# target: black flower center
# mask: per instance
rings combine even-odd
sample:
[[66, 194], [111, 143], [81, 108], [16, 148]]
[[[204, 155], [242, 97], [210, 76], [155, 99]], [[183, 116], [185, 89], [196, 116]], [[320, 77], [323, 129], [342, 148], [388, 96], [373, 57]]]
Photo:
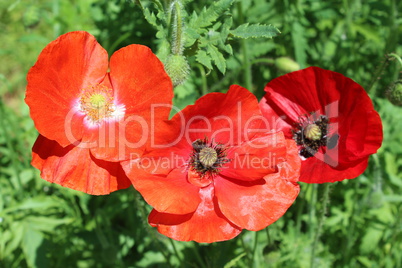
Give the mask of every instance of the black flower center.
[[295, 141], [301, 148], [299, 152], [300, 156], [307, 158], [314, 156], [317, 152], [322, 146], [327, 146], [328, 138], [328, 129], [329, 121], [326, 116], [321, 115], [318, 119], [314, 120], [308, 119], [305, 117], [300, 118], [294, 130], [292, 130], [293, 134], [293, 138]]
[[192, 170], [196, 171], [201, 177], [207, 176], [211, 176], [218, 174], [223, 165], [231, 161], [227, 158], [226, 147], [221, 144], [215, 144], [212, 142], [209, 143], [207, 138], [202, 140], [198, 139], [192, 143], [193, 151], [190, 157], [189, 164]]

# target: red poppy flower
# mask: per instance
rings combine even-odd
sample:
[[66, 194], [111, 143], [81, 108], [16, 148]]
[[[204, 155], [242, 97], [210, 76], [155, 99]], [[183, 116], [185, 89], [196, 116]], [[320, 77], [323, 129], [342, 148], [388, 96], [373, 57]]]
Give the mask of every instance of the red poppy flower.
[[123, 168], [135, 187], [154, 209], [149, 216], [149, 223], [161, 233], [174, 239], [182, 241], [213, 242], [231, 239], [239, 234], [242, 229], [257, 230], [264, 228], [282, 216], [297, 196], [299, 192], [298, 180], [300, 163], [295, 142], [291, 140], [286, 140], [282, 132], [268, 132], [261, 130], [262, 118], [255, 96], [241, 86], [232, 86], [227, 94], [211, 93], [206, 95], [174, 116], [155, 138], [155, 142], [146, 154], [140, 159], [122, 162]]
[[[113, 190], [128, 186], [126, 176], [120, 176], [122, 181], [112, 174], [122, 174], [114, 172], [120, 164], [110, 163], [103, 165], [97, 159], [116, 162], [130, 157], [133, 152], [140, 156], [149, 140], [152, 123], [168, 118], [173, 95], [171, 82], [164, 70], [163, 65], [148, 47], [140, 45], [130, 45], [119, 50], [112, 55], [109, 63], [107, 52], [100, 45], [93, 36], [86, 32], [71, 32], [61, 36], [46, 46], [39, 56], [37, 62], [30, 70], [27, 77], [28, 82], [25, 101], [30, 106], [30, 114], [39, 132], [44, 137], [39, 137], [34, 147], [34, 157], [33, 164], [41, 170], [42, 177], [49, 181], [62, 184], [68, 181], [75, 183], [64, 184], [71, 188], [95, 194], [106, 194]], [[111, 172], [104, 178], [111, 188], [99, 186], [87, 191], [89, 186], [101, 179], [98, 172], [91, 172], [86, 176], [81, 176], [76, 170], [83, 169], [83, 175], [87, 170], [81, 164], [92, 170], [95, 164]], [[158, 114], [151, 107], [159, 103]], [[53, 155], [46, 154], [47, 146], [51, 147], [48, 151], [54, 151]], [[61, 157], [56, 165], [54, 157]], [[76, 178], [69, 178], [70, 174], [75, 174]], [[58, 172], [61, 168], [64, 172]]]
[[300, 181], [310, 183], [319, 183], [332, 182], [355, 178], [364, 172], [367, 166], [369, 155], [376, 153], [382, 142], [382, 124], [378, 113], [374, 110], [372, 102], [363, 88], [352, 80], [338, 73], [316, 67], [311, 67], [287, 74], [277, 78], [268, 83], [265, 88], [266, 94], [259, 104], [264, 115], [271, 123], [272, 128], [284, 131], [287, 138], [293, 138], [299, 146], [299, 154], [303, 160], [302, 164]]

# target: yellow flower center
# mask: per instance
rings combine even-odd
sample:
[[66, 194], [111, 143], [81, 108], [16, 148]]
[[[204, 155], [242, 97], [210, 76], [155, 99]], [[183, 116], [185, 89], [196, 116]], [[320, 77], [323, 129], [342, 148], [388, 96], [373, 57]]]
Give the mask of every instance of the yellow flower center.
[[112, 89], [99, 84], [89, 86], [81, 91], [80, 100], [80, 108], [82, 112], [86, 114], [87, 118], [93, 123], [98, 124], [104, 119], [109, 118], [115, 110], [114, 106], [113, 101]]
[[315, 140], [313, 141], [320, 140], [321, 138], [321, 134], [322, 134], [321, 130], [319, 126], [315, 124], [310, 124], [304, 129], [304, 133], [305, 137], [311, 140]]

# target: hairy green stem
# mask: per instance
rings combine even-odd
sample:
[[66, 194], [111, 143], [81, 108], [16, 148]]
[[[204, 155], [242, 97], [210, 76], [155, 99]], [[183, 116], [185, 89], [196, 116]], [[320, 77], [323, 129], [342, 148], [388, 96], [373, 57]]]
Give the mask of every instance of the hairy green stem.
[[366, 88], [366, 92], [370, 92], [370, 91], [376, 82], [377, 82], [381, 75], [388, 63], [388, 56], [386, 59], [385, 58], [379, 67], [378, 66], [370, 82]]
[[322, 208], [319, 216], [318, 223], [314, 239], [312, 246], [310, 265], [311, 268], [315, 267], [314, 263], [315, 261], [315, 256], [316, 250], [321, 233], [322, 227], [324, 223], [327, 210], [327, 207], [329, 203], [330, 189], [331, 184], [329, 183], [325, 183], [324, 186], [324, 191], [323, 195]]

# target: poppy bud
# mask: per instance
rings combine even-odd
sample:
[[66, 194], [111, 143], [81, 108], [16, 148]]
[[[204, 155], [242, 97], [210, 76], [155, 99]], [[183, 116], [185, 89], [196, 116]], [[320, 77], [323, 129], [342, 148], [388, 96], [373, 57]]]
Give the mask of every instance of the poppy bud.
[[280, 57], [275, 59], [275, 66], [281, 71], [286, 73], [296, 71], [300, 69], [300, 65], [292, 59], [288, 57]]
[[398, 106], [402, 106], [402, 80], [399, 80], [394, 83], [391, 86], [386, 92], [386, 95], [390, 102], [395, 105]]
[[181, 55], [170, 55], [167, 60], [165, 64], [165, 69], [167, 73], [170, 77], [172, 81], [174, 87], [175, 87], [183, 83], [184, 83], [187, 78], [188, 74], [189, 76], [190, 67], [185, 56]]

